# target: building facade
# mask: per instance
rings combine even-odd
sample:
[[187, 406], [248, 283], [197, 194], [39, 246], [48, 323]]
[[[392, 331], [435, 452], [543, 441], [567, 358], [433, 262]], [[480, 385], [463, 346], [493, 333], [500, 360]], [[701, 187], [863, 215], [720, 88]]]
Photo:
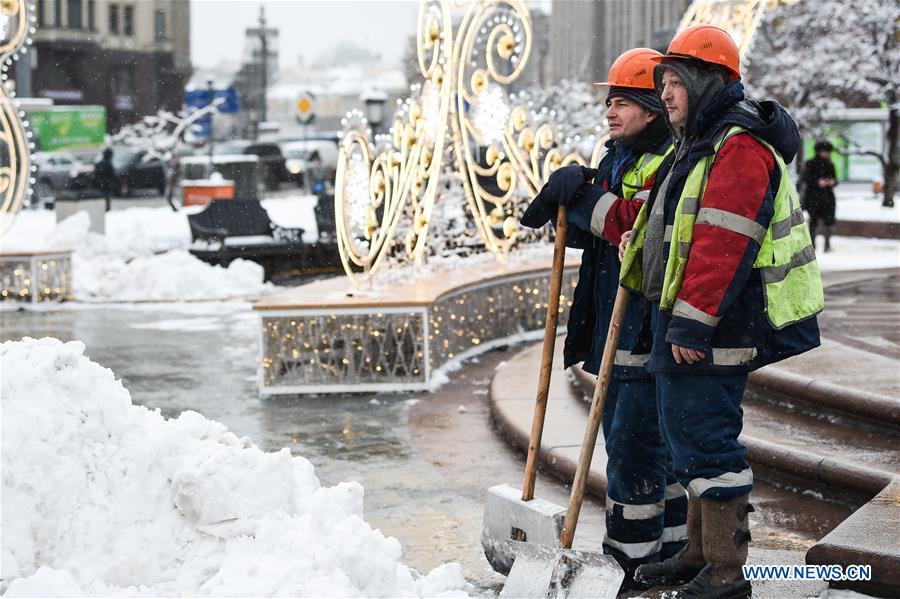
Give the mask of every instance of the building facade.
[[675, 32], [684, 13], [690, 4], [688, 0], [553, 0], [550, 27], [550, 80], [556, 82], [565, 79], [600, 81], [605, 80], [609, 68], [616, 57], [626, 50], [637, 47], [650, 47], [664, 52]]
[[190, 60], [190, 4], [183, 0], [34, 0], [38, 27], [32, 48], [26, 55], [26, 70], [30, 65], [30, 73], [17, 73], [18, 94], [52, 99], [56, 105], [77, 104], [106, 106], [110, 131], [160, 109], [176, 110], [182, 107], [184, 86], [192, 70]]

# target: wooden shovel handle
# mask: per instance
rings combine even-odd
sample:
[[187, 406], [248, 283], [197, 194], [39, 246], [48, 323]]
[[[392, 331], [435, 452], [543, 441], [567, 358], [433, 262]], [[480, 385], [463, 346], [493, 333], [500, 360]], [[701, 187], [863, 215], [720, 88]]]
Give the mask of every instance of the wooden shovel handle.
[[602, 418], [605, 401], [611, 379], [614, 361], [628, 300], [628, 290], [620, 285], [617, 292], [601, 363], [598, 380], [594, 392], [587, 427], [572, 487], [569, 504], [560, 538], [561, 547], [571, 549], [583, 499], [585, 487]]
[[550, 383], [559, 313], [559, 306], [565, 257], [565, 246], [567, 226], [566, 209], [564, 205], [560, 204], [557, 211], [556, 232], [551, 275], [540, 370], [540, 375], [534, 411], [525, 471], [522, 500], [527, 501], [533, 500], [537, 466]]

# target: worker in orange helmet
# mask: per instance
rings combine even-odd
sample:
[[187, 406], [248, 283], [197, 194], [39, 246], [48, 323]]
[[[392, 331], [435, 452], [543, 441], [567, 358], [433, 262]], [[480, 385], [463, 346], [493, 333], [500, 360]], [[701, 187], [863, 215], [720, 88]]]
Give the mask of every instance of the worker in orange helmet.
[[786, 167], [799, 149], [799, 136], [793, 118], [776, 103], [746, 100], [740, 78], [740, 53], [728, 33], [714, 26], [701, 25], [685, 29], [673, 39], [665, 56], [655, 57], [654, 85], [666, 109], [664, 116], [673, 134], [675, 151], [660, 167], [653, 191], [620, 246], [621, 282], [652, 304], [649, 370], [655, 375], [660, 426], [672, 458], [675, 477], [688, 491], [687, 546], [674, 557], [638, 567], [634, 578], [638, 584], [680, 586], [670, 595], [679, 599], [748, 598], [753, 590], [741, 571], [748, 553], [753, 474], [738, 437], [743, 427], [741, 401], [750, 371], [819, 346], [817, 316], [824, 304], [819, 270], [797, 196]]
[[[581, 267], [570, 313], [564, 353], [565, 367], [583, 362], [582, 369], [597, 375], [617, 290], [620, 265], [616, 250], [622, 233], [630, 229], [655, 180], [656, 170], [671, 150], [671, 137], [661, 113], [663, 108], [654, 90], [652, 58], [661, 56], [659, 52], [642, 47], [626, 51], [613, 62], [606, 81], [595, 85], [608, 89], [605, 100], [609, 135], [606, 153], [596, 170], [574, 165], [557, 169], [521, 220], [526, 226], [541, 227], [556, 214], [559, 203], [566, 204], [569, 223], [567, 244], [583, 248]], [[670, 558], [684, 546], [687, 497], [684, 488], [675, 480], [658, 423], [654, 377], [644, 369], [650, 347], [637, 345], [638, 335], [649, 317], [649, 303], [634, 295], [626, 315], [603, 419], [607, 461], [606, 533], [603, 542], [604, 552], [614, 557], [626, 573], [623, 590], [635, 588], [633, 573], [639, 565]]]

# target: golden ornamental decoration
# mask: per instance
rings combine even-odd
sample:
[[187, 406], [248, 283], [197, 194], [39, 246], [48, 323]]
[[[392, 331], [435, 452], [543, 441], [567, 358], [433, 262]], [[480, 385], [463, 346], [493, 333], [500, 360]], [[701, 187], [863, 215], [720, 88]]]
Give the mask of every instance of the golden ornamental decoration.
[[[605, 127], [599, 131], [589, 157], [578, 152], [569, 140], [561, 140], [555, 123], [514, 102], [504, 88], [522, 75], [532, 46], [530, 12], [520, 0], [423, 0], [420, 5], [417, 33], [418, 62], [424, 82], [411, 87], [412, 95], [401, 103], [388, 136], [376, 136], [373, 142], [361, 111], [352, 111], [346, 119], [335, 183], [335, 211], [338, 248], [345, 271], [351, 280], [371, 277], [390, 251], [405, 251], [408, 258], [418, 264], [424, 261], [429, 223], [443, 169], [453, 167], [461, 179], [470, 216], [485, 248], [501, 256], [524, 238], [517, 224], [523, 201], [535, 196], [555, 169], [570, 163], [597, 165], [608, 137]], [[714, 24], [732, 33], [743, 61], [766, 9], [795, 0], [694, 0], [683, 17], [678, 30], [700, 23]], [[406, 237], [394, 240], [399, 230]], [[410, 221], [398, 227], [403, 217]]]
[[31, 8], [25, 0], [0, 0], [0, 78], [3, 84], [0, 88], [0, 196], [2, 200], [0, 207], [0, 234], [8, 229], [31, 189], [31, 150], [34, 146], [29, 140], [22, 118], [26, 115], [17, 109], [5, 85], [11, 68], [24, 52], [31, 41], [28, 35], [34, 32], [34, 17], [31, 12]]
[[29, 35], [35, 33], [32, 7], [24, 0], [0, 0], [0, 78], [3, 84], [0, 88], [0, 195], [2, 202], [0, 209], [0, 232], [7, 231], [31, 189], [31, 165], [30, 152], [33, 147], [26, 129], [27, 122], [23, 122], [24, 112], [18, 111], [5, 84], [8, 79], [10, 69], [24, 52], [31, 41]]
[[783, 4], [794, 4], [800, 0], [694, 0], [685, 13], [679, 25], [679, 31], [691, 26], [701, 24], [707, 24], [714, 25], [728, 32], [739, 49], [739, 54], [743, 63], [750, 49], [754, 35], [759, 26], [766, 11], [774, 9]]

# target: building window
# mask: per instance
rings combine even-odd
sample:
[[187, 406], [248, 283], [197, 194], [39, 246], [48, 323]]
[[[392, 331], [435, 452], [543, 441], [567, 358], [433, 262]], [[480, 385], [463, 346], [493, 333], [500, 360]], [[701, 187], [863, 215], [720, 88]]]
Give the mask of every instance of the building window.
[[119, 34], [119, 5], [113, 4], [109, 6], [108, 18], [109, 22], [109, 32], [113, 34]]
[[82, 4], [81, 0], [67, 0], [67, 27], [74, 29], [81, 29], [83, 25], [82, 20]]
[[54, 27], [63, 27], [62, 18], [62, 0], [54, 0]]
[[46, 17], [45, 12], [46, 11], [45, 0], [37, 0], [36, 8], [36, 12], [37, 22], [38, 26], [44, 26]]
[[96, 27], [95, 19], [96, 9], [96, 0], [87, 0], [87, 29], [90, 31], [95, 31]]
[[134, 7], [130, 5], [123, 6], [123, 35], [128, 36], [133, 36]]
[[155, 11], [154, 19], [155, 35], [155, 41], [161, 41], [166, 39], [166, 19], [165, 10], [159, 9]]

